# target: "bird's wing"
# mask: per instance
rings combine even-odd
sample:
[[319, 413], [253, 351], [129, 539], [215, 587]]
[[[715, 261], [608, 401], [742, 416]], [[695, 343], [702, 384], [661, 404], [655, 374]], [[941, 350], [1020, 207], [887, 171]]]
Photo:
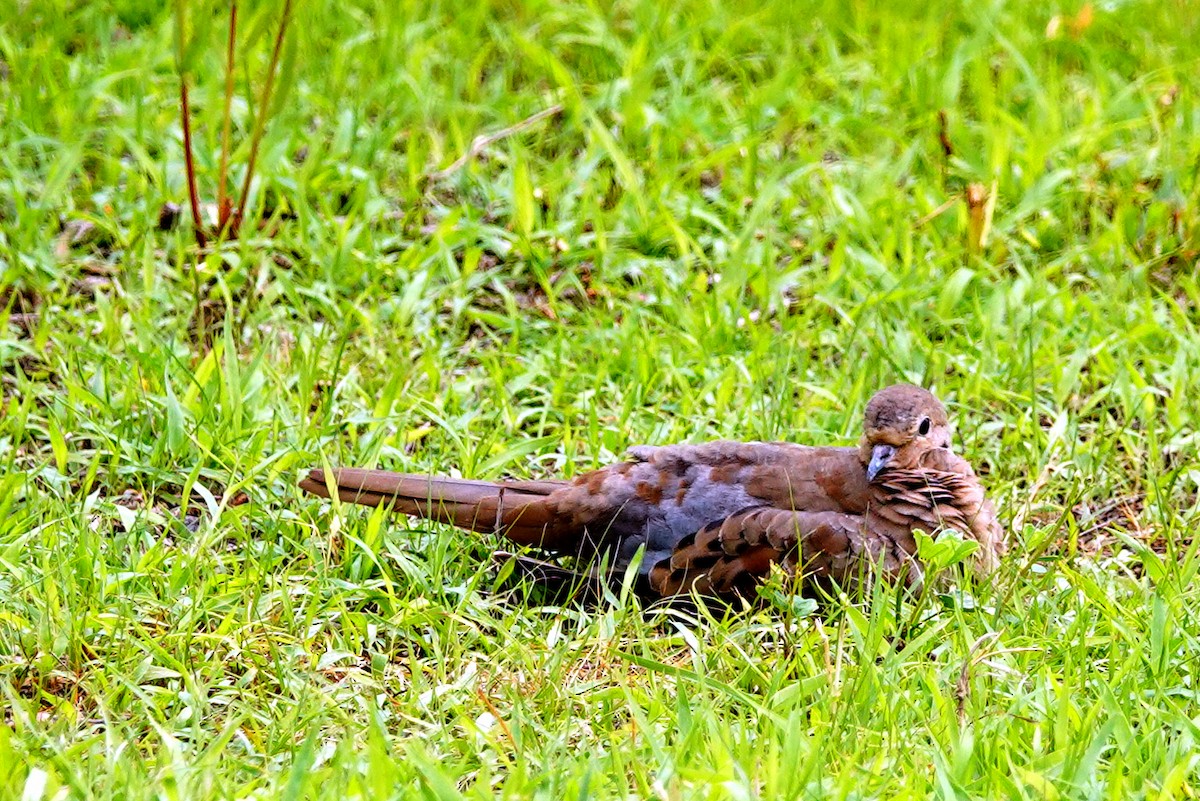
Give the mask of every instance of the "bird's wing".
[[769, 574], [771, 563], [777, 563], [790, 573], [813, 578], [845, 582], [870, 572], [878, 565], [889, 579], [903, 577], [910, 585], [920, 581], [920, 568], [892, 539], [869, 529], [863, 516], [832, 511], [810, 512], [762, 506], [736, 512], [682, 539], [669, 557], [652, 565], [649, 572], [650, 586], [660, 597], [695, 591], [701, 594], [723, 596], [739, 594], [752, 597], [755, 586]]

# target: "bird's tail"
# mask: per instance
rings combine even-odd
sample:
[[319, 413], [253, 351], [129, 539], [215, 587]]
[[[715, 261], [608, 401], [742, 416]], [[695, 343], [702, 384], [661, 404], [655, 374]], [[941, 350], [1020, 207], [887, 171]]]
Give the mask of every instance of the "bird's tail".
[[401, 512], [479, 532], [498, 532], [523, 545], [542, 545], [556, 517], [556, 505], [547, 497], [565, 484], [558, 481], [503, 481], [497, 482], [397, 473], [379, 470], [340, 468], [327, 473], [321, 469], [313, 469], [300, 483], [300, 487], [310, 493], [327, 498], [334, 494], [343, 502], [374, 506], [384, 505]]

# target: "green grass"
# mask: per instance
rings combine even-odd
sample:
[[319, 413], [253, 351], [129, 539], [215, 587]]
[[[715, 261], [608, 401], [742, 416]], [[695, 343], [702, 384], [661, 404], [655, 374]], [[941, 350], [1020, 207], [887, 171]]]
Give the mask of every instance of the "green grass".
[[[1200, 592], [1197, 585], [1200, 251], [1200, 18], [1185, 0], [1098, 3], [1090, 25], [1075, 24], [1078, 2], [823, 2], [300, 3], [250, 207], [266, 224], [197, 263], [190, 229], [158, 230], [159, 208], [186, 202], [171, 11], [147, 2], [80, 3], [0, 1], [0, 667], [2, 796], [28, 798], [865, 798], [869, 797], [1172, 798], [1195, 793], [1200, 780]], [[852, 443], [869, 393], [896, 379], [923, 382], [951, 404], [961, 449], [979, 468], [1012, 534], [1011, 556], [994, 580], [919, 602], [882, 590], [801, 620], [771, 610], [724, 617], [645, 616], [625, 597], [595, 610], [544, 608], [494, 592], [486, 539], [301, 497], [294, 484], [302, 468], [328, 462], [491, 477], [575, 473], [617, 458], [628, 445], [726, 437]], [[194, 1], [193, 93], [201, 196], [212, 201], [219, 150], [224, 13]], [[245, 3], [239, 99], [261, 84], [278, 5]], [[496, 143], [447, 180], [427, 180], [485, 135], [558, 103], [564, 112]], [[997, 202], [987, 246], [970, 253], [966, 185], [995, 185]], [[235, 180], [245, 164], [252, 108], [235, 103]], [[219, 318], [206, 350], [193, 326], [198, 301]], [[940, 109], [953, 155], [938, 143]]]

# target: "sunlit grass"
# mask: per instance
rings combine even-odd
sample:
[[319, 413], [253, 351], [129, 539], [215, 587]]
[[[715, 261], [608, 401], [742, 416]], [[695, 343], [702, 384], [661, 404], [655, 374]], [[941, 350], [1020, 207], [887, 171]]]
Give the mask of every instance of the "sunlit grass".
[[[1196, 239], [1200, 142], [1198, 16], [1181, 0], [1084, 5], [904, 3], [298, 4], [294, 47], [261, 148], [248, 228], [199, 263], [188, 223], [160, 231], [160, 209], [186, 201], [170, 10], [130, 0], [113, 4], [29, 3], [0, 19], [0, 503], [0, 787], [32, 798], [471, 797], [484, 798], [1177, 797], [1194, 792], [1200, 740], [1196, 425], [1200, 343]], [[628, 445], [723, 437], [851, 444], [867, 396], [896, 379], [930, 385], [953, 409], [960, 448], [979, 468], [1012, 534], [1011, 558], [992, 581], [917, 600], [886, 591], [827, 604], [821, 617], [641, 611], [625, 596], [594, 610], [546, 607], [496, 591], [487, 539], [299, 496], [299, 470], [327, 462], [479, 476], [572, 474], [619, 457]], [[215, 198], [223, 92], [223, 10], [195, 1], [198, 46], [192, 88], [202, 195]], [[483, 136], [558, 104], [563, 110], [489, 146], [450, 176], [436, 176]], [[973, 254], [966, 187], [996, 191], [986, 245]], [[245, 36], [270, 37], [277, 6], [243, 3]], [[268, 50], [262, 37], [247, 44], [246, 73], [261, 76]], [[245, 142], [254, 119], [234, 104], [235, 142]]]

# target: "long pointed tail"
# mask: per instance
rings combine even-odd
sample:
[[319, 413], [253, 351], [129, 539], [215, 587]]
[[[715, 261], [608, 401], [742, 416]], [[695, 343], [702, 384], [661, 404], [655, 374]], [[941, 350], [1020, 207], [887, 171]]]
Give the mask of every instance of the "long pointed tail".
[[397, 473], [378, 470], [341, 468], [333, 470], [329, 476], [321, 469], [313, 469], [298, 485], [306, 491], [322, 497], [331, 497], [331, 488], [343, 502], [374, 506], [385, 505], [404, 513], [477, 531], [502, 533], [520, 545], [542, 545], [556, 520], [556, 504], [548, 497], [566, 483], [555, 481], [507, 481], [497, 482]]

